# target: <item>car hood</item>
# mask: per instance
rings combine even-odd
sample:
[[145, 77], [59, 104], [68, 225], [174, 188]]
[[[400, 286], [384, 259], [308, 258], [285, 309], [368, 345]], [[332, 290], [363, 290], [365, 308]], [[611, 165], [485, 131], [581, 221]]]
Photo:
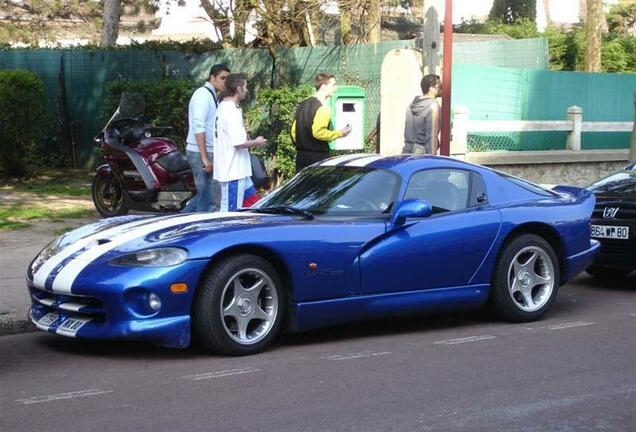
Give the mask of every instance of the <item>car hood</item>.
[[[220, 212], [218, 213], [201, 213], [179, 214], [159, 216], [126, 216], [103, 219], [80, 227], [61, 236], [56, 241], [55, 248], [60, 250], [78, 242], [90, 244], [105, 245], [111, 243], [122, 245], [135, 240], [141, 240], [152, 243], [160, 242], [195, 234], [208, 233], [213, 231], [230, 230], [240, 226], [261, 224], [266, 220], [291, 220], [290, 216], [256, 214], [248, 212]], [[110, 244], [108, 249], [113, 248], [114, 244]]]

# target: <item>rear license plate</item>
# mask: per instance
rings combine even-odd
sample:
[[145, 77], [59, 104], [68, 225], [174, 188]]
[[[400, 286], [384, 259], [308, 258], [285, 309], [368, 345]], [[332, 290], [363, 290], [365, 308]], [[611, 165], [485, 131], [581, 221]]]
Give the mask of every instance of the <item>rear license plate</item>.
[[603, 238], [625, 240], [629, 239], [629, 227], [625, 226], [615, 226], [595, 225], [591, 225], [591, 236], [597, 238]]

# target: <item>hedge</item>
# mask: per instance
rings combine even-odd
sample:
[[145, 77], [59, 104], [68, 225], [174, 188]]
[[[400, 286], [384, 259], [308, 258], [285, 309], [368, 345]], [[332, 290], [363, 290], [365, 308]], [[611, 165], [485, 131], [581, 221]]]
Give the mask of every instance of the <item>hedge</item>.
[[46, 101], [44, 85], [40, 78], [34, 73], [26, 70], [9, 70], [0, 72], [0, 166], [6, 176], [23, 176], [27, 171], [27, 163], [30, 159], [37, 161], [36, 150], [40, 141], [44, 137], [45, 121], [46, 114], [45, 107]]

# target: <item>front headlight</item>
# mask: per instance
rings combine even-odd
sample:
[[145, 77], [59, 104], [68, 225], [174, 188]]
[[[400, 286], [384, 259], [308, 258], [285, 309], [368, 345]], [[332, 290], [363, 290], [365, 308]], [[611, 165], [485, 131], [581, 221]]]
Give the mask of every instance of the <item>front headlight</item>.
[[180, 264], [186, 260], [188, 255], [186, 251], [179, 248], [170, 247], [164, 248], [150, 249], [126, 254], [115, 258], [110, 261], [110, 264], [115, 265], [131, 266], [154, 267], [163, 267], [172, 266]]
[[29, 268], [29, 276], [31, 277], [47, 260], [61, 250], [63, 246], [63, 241], [66, 235], [61, 235], [44, 247], [32, 262]]

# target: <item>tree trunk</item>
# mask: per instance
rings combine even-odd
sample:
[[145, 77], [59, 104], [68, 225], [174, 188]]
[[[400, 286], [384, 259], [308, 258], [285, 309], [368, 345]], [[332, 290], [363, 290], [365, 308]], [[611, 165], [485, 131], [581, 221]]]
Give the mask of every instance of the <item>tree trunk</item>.
[[340, 28], [340, 36], [341, 44], [344, 45], [350, 44], [352, 42], [351, 27], [351, 12], [349, 8], [350, 6], [346, 4], [346, 0], [339, 2]]
[[587, 0], [586, 38], [585, 61], [584, 70], [590, 72], [601, 72], [601, 39], [602, 23], [604, 19], [603, 12], [603, 7], [602, 0]]
[[115, 45], [118, 37], [119, 24], [121, 9], [121, 0], [104, 0], [104, 7], [102, 32], [101, 47], [107, 47]]
[[365, 25], [366, 33], [366, 39], [367, 43], [376, 43], [380, 42], [381, 30], [380, 0], [368, 0], [368, 8]]
[[543, 7], [545, 15], [546, 25], [551, 25], [552, 23], [550, 11], [550, 0], [542, 0], [543, 2]]

